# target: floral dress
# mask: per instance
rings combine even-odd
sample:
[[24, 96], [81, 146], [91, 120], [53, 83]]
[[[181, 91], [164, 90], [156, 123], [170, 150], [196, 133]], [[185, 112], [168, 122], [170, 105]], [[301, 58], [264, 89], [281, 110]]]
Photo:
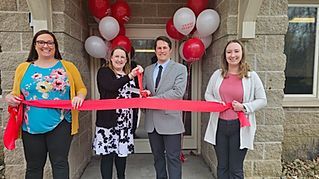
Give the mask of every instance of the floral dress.
[[[130, 108], [116, 109], [116, 113], [118, 117], [117, 120], [117, 125], [108, 129], [101, 127], [96, 127], [95, 134], [95, 138], [93, 142], [93, 148], [96, 154], [101, 155], [105, 155], [115, 153], [120, 157], [126, 157], [130, 154], [134, 152], [134, 145], [132, 128], [133, 122], [132, 120], [133, 116], [133, 110]], [[117, 99], [122, 98], [131, 98], [131, 92], [128, 91], [129, 87], [135, 86], [134, 80], [129, 82], [125, 84], [122, 88], [119, 89], [119, 94]]]

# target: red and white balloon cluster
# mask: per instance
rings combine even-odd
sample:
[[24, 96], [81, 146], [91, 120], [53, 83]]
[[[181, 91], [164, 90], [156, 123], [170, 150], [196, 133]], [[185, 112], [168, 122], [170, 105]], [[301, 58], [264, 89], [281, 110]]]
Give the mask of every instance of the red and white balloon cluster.
[[208, 0], [188, 0], [187, 7], [183, 7], [177, 10], [174, 15], [173, 18], [169, 19], [166, 25], [166, 31], [169, 36], [174, 39], [179, 41], [182, 40], [187, 40], [182, 42], [179, 49], [179, 53], [182, 58], [188, 63], [192, 63], [201, 59], [204, 54], [206, 48], [208, 48], [212, 41], [212, 34], [216, 31], [218, 27], [220, 22], [220, 18], [218, 14], [215, 10], [211, 9], [207, 9], [208, 5]]
[[88, 0], [89, 9], [94, 18], [99, 24], [99, 32], [103, 38], [96, 36], [91, 36], [85, 40], [85, 48], [88, 54], [96, 58], [107, 58], [109, 51], [115, 47], [120, 46], [124, 48], [127, 52], [131, 52], [131, 42], [125, 34], [125, 29], [124, 24], [127, 23], [131, 15], [131, 11], [129, 6], [125, 0], [117, 0], [114, 4], [110, 5], [109, 0]]

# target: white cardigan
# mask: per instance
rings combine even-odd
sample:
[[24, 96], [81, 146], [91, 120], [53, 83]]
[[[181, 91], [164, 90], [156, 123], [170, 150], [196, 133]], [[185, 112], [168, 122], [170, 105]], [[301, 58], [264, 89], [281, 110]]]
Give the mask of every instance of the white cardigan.
[[[248, 78], [242, 78], [243, 90], [243, 104], [246, 109], [246, 114], [250, 122], [251, 126], [249, 127], [240, 127], [240, 149], [247, 148], [253, 150], [253, 143], [256, 130], [256, 124], [255, 111], [256, 111], [267, 105], [267, 101], [265, 91], [262, 83], [259, 77], [256, 72], [252, 71], [253, 72], [248, 72]], [[208, 101], [220, 102], [222, 101], [219, 93], [219, 89], [224, 78], [222, 77], [221, 73], [221, 69], [214, 72], [209, 81], [205, 94], [205, 100]], [[209, 122], [207, 127], [204, 139], [205, 141], [214, 145], [216, 144], [216, 136], [219, 114], [219, 112], [211, 112]]]

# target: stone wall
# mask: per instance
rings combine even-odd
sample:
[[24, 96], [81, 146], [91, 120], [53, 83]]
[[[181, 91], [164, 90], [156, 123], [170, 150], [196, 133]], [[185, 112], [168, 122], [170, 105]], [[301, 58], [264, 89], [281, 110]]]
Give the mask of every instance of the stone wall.
[[[283, 54], [284, 44], [284, 38], [287, 28], [287, 8], [288, 2], [279, 0], [263, 0], [260, 11], [257, 18], [256, 29], [256, 38], [244, 42], [248, 62], [251, 66], [259, 75], [262, 80], [266, 90], [268, 101], [267, 107], [256, 113], [257, 121], [257, 132], [254, 145], [255, 150], [249, 151], [246, 158], [244, 167], [246, 178], [270, 178], [279, 177], [281, 173], [281, 160], [283, 133], [283, 125], [285, 117], [282, 105], [284, 83], [285, 55]], [[203, 73], [203, 77], [202, 94], [204, 95], [209, 78], [213, 71], [219, 67], [219, 63], [223, 49], [228, 40], [237, 38], [237, 23], [238, 5], [239, 1], [229, 0], [217, 0], [210, 5], [219, 12], [221, 19], [220, 27], [214, 35], [213, 44], [210, 48], [210, 51], [202, 61]], [[204, 158], [214, 171], [216, 168], [217, 160], [211, 145], [202, 141], [202, 154]], [[208, 122], [209, 116], [207, 113], [202, 116], [202, 139]]]
[[[0, 54], [1, 64], [0, 62], [1, 76], [1, 86], [5, 95], [11, 90], [15, 67], [25, 60], [28, 54], [32, 37], [32, 30], [29, 25], [29, 9], [25, 0], [9, 0], [0, 2], [0, 43], [2, 51]], [[88, 27], [87, 22], [88, 16], [86, 0], [52, 0], [53, 20], [53, 31], [56, 35], [63, 58], [70, 60], [77, 66], [88, 89], [88, 98], [90, 98], [90, 82], [89, 59], [83, 47], [84, 42], [88, 35]], [[80, 132], [74, 136], [69, 156], [70, 166], [70, 175], [74, 178], [79, 178], [85, 167], [88, 163], [92, 155], [91, 151], [92, 131], [91, 112], [80, 112]], [[25, 164], [21, 140], [18, 140], [17, 147], [14, 151], [4, 151], [5, 159], [5, 172], [6, 178], [20, 178], [24, 176], [25, 168]], [[45, 178], [52, 178], [50, 166], [46, 164], [45, 174]], [[2, 116], [2, 129], [6, 125], [7, 113], [3, 111]], [[6, 111], [6, 106], [1, 104], [4, 108]]]
[[292, 161], [296, 159], [312, 159], [316, 158], [319, 154], [319, 115], [317, 107], [288, 107], [284, 108], [286, 117], [284, 124], [284, 136], [283, 149], [282, 156], [284, 161]]
[[[3, 90], [3, 97], [12, 89], [12, 84], [14, 75], [14, 71], [18, 64], [22, 62], [27, 58], [29, 47], [31, 40], [32, 29], [29, 27], [28, 20], [28, 9], [27, 5], [25, 1], [24, 2], [14, 0], [10, 0], [6, 1], [0, 1], [0, 43], [2, 51], [0, 54], [1, 83], [1, 87]], [[16, 150], [12, 151], [4, 150], [5, 159], [4, 160], [6, 169], [5, 167], [6, 178], [21, 178], [21, 176], [24, 176], [25, 168], [24, 170], [25, 165], [22, 144], [20, 140], [17, 143]], [[1, 130], [5, 126], [7, 122], [8, 116], [6, 112], [1, 112]], [[2, 102], [1, 109], [3, 106], [3, 111], [6, 111], [6, 107]], [[1, 140], [3, 134], [1, 131]]]

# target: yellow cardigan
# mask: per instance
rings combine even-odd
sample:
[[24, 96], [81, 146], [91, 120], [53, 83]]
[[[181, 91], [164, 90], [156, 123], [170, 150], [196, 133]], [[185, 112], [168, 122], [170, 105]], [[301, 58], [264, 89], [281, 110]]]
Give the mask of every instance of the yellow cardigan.
[[[84, 96], [86, 96], [87, 92], [87, 90], [83, 82], [80, 74], [78, 70], [75, 65], [71, 62], [65, 60], [61, 60], [62, 64], [66, 71], [70, 85], [70, 94], [71, 100], [72, 98], [80, 93]], [[15, 72], [14, 82], [13, 87], [12, 94], [16, 96], [20, 96], [21, 93], [20, 88], [20, 84], [22, 79], [30, 64], [29, 62], [22, 62], [17, 68]], [[78, 110], [71, 110], [72, 119], [72, 123], [71, 134], [73, 135], [77, 133], [78, 131], [79, 126], [78, 115]]]

